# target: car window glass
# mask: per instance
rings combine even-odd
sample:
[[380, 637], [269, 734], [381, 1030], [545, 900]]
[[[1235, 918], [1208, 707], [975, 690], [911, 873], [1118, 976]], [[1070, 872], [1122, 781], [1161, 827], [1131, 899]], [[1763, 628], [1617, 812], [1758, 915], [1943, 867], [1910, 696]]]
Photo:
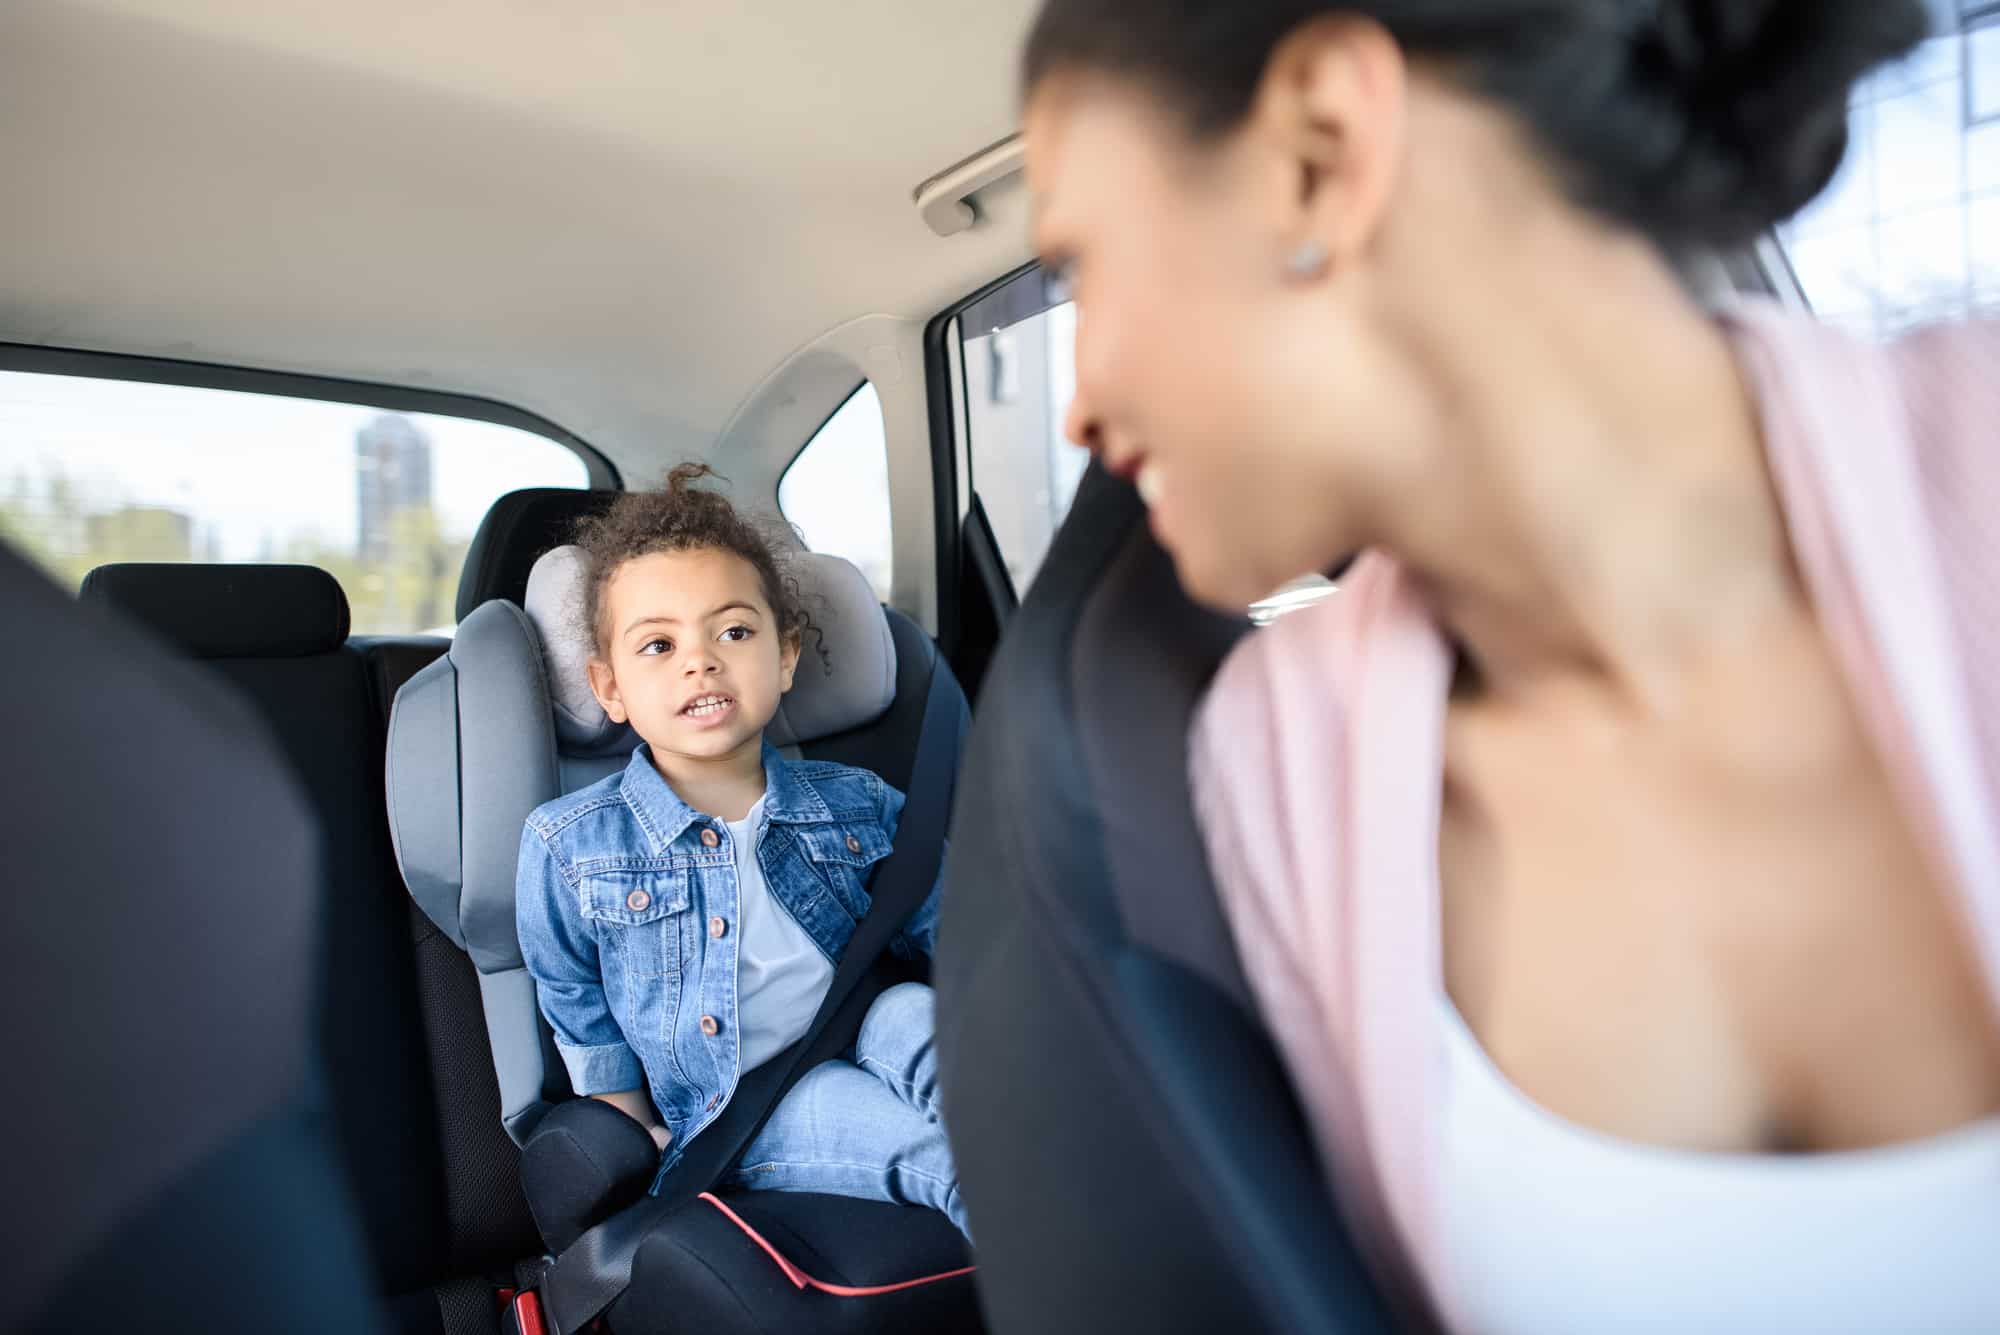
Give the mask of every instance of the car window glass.
[[[971, 484], [982, 504], [1016, 591], [1028, 589], [1072, 500], [1090, 457], [1063, 435], [1064, 417], [1074, 393], [1075, 306], [1067, 301], [1034, 299], [1056, 291], [1037, 269], [967, 312], [961, 323], [965, 405], [969, 432]], [[1027, 309], [1006, 312], [1004, 302], [1026, 295]]]
[[[1065, 437], [1065, 419], [1075, 393], [1076, 308], [1055, 276], [1034, 268], [966, 308], [959, 317], [972, 490], [980, 499], [1016, 591], [1025, 594], [1066, 514], [1089, 463], [1088, 453]], [[1251, 607], [1251, 619], [1259, 626], [1320, 601], [1334, 588], [1330, 580], [1308, 574]]]
[[350, 603], [354, 633], [406, 633], [450, 630], [459, 575], [472, 534], [495, 499], [525, 486], [587, 487], [584, 459], [562, 444], [520, 428], [436, 414], [398, 413], [314, 399], [64, 375], [0, 371], [0, 534], [72, 590], [93, 567], [112, 562], [282, 562], [322, 566], [340, 582]]
[[2000, 5], [1961, 0], [1942, 31], [1907, 60], [1866, 80], [1853, 96], [1849, 154], [1831, 187], [1790, 224], [1780, 228], [1779, 239], [1800, 288], [1819, 317], [1869, 337], [1888, 337], [1920, 323], [2000, 312]]
[[885, 424], [876, 388], [865, 381], [804, 446], [779, 482], [779, 508], [810, 550], [840, 556], [859, 567], [882, 602], [890, 601], [892, 572], [892, 528]]

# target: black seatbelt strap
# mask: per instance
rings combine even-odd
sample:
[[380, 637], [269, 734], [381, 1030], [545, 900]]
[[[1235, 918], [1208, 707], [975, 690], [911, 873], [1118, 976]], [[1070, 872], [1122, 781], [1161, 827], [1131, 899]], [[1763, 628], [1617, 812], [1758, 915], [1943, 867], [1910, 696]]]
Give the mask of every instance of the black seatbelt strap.
[[937, 883], [943, 856], [961, 729], [960, 704], [953, 679], [940, 656], [932, 665], [914, 764], [893, 850], [876, 868], [870, 884], [870, 905], [841, 956], [827, 994], [803, 1040], [742, 1078], [722, 1114], [695, 1137], [656, 1194], [587, 1231], [550, 1266], [541, 1278], [542, 1306], [552, 1335], [573, 1335], [608, 1307], [627, 1288], [636, 1251], [662, 1218], [711, 1188], [735, 1164], [796, 1080], [819, 1063], [840, 1054], [852, 1043], [880, 987], [876, 962]]

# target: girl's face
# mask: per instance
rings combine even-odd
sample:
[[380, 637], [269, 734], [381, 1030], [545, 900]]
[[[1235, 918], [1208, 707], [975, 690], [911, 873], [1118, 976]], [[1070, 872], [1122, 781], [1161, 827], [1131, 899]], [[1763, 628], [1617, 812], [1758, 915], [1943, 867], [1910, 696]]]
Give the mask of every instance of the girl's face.
[[792, 683], [800, 648], [797, 636], [781, 634], [754, 566], [735, 554], [718, 548], [656, 553], [626, 561], [610, 576], [601, 599], [600, 655], [589, 664], [590, 685], [611, 719], [630, 723], [659, 759], [722, 760], [761, 749], [763, 733]]
[[1335, 25], [1289, 68], [1274, 59], [1270, 90], [1245, 126], [1212, 143], [1195, 144], [1148, 89], [1107, 76], [1056, 74], [1034, 91], [1026, 116], [1027, 171], [1036, 209], [1036, 244], [1046, 262], [1065, 268], [1077, 303], [1076, 396], [1066, 431], [1119, 474], [1135, 478], [1149, 503], [1152, 525], [1192, 596], [1236, 610], [1301, 574], [1323, 571], [1371, 539], [1362, 522], [1372, 498], [1416, 481], [1415, 406], [1385, 290], [1407, 299], [1408, 285], [1386, 276], [1402, 264], [1387, 216], [1397, 176], [1405, 86], [1401, 54], [1380, 29]]

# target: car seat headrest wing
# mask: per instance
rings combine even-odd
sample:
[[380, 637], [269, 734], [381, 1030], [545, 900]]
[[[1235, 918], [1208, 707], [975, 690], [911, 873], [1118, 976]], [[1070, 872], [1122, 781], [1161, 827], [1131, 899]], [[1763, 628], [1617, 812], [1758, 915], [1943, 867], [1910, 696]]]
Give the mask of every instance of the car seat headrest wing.
[[[780, 576], [796, 583], [809, 617], [793, 688], [783, 699], [766, 737], [780, 748], [811, 742], [870, 724], [887, 712], [895, 696], [897, 661], [890, 626], [865, 576], [852, 564], [836, 556], [790, 552], [780, 558]], [[571, 755], [630, 748], [634, 741], [627, 727], [609, 720], [590, 689], [587, 667], [592, 648], [581, 610], [590, 566], [580, 547], [563, 546], [542, 555], [530, 573], [524, 607], [542, 642], [558, 742]]]

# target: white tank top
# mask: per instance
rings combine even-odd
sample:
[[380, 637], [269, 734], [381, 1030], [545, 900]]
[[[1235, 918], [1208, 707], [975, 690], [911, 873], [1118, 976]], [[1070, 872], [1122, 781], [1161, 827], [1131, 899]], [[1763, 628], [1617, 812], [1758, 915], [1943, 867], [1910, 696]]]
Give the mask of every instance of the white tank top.
[[1738, 1332], [2000, 1332], [2000, 1117], [1923, 1142], [1862, 1151], [1793, 1156], [1713, 1154], [1649, 1147], [1590, 1131], [1542, 1108], [1506, 1079], [1448, 1000], [1443, 1003], [1445, 1071], [1439, 1184], [1442, 1305], [1460, 1335], [1546, 1335], [1663, 1332], [1733, 1335]]

